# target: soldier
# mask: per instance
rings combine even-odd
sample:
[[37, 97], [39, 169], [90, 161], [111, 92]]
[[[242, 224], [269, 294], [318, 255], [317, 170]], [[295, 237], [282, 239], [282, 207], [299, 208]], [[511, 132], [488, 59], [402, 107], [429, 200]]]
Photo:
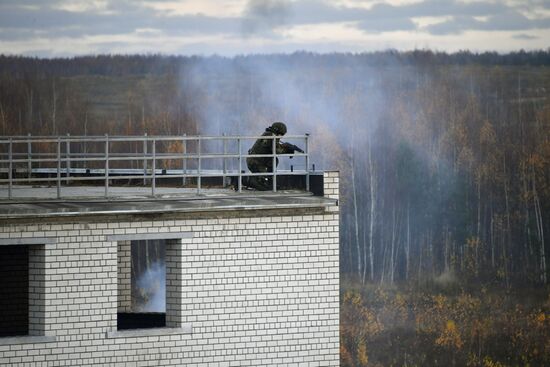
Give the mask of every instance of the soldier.
[[[251, 173], [273, 172], [273, 157], [247, 157], [247, 165]], [[262, 154], [269, 155], [273, 154], [273, 139], [258, 139], [247, 154], [254, 155]], [[248, 186], [260, 190], [272, 190], [272, 176], [251, 176], [248, 180]], [[304, 153], [304, 151], [295, 145], [288, 143], [282, 143], [278, 137], [275, 141], [276, 154], [291, 154], [297, 151], [297, 152]], [[281, 122], [274, 122], [271, 126], [266, 129], [262, 136], [282, 136], [286, 134], [287, 130], [286, 125]], [[276, 160], [276, 165], [278, 165], [278, 157]]]

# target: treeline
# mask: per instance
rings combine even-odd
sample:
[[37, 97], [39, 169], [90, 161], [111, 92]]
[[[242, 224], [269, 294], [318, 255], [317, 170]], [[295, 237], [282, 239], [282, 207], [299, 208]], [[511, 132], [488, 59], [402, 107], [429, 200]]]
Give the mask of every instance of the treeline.
[[215, 63], [220, 62], [255, 63], [260, 59], [271, 61], [276, 60], [282, 63], [294, 63], [324, 66], [334, 64], [354, 65], [358, 63], [373, 66], [382, 66], [391, 63], [404, 63], [414, 65], [475, 65], [546, 66], [550, 65], [550, 49], [545, 50], [529, 51], [522, 50], [503, 54], [495, 52], [486, 52], [478, 53], [465, 50], [454, 53], [439, 52], [430, 50], [416, 50], [404, 52], [392, 50], [367, 53], [338, 53], [321, 55], [309, 52], [297, 52], [290, 54], [239, 56], [232, 58], [213, 56], [206, 59], [198, 56], [169, 56], [157, 54], [137, 55], [93, 55], [68, 58], [41, 58], [7, 55], [0, 54], [0, 73], [11, 75], [18, 78], [30, 75], [45, 77], [50, 76], [64, 77], [88, 75], [117, 76], [140, 75], [148, 74], [153, 75], [160, 75], [178, 73], [181, 68], [193, 64], [206, 62]]
[[359, 281], [391, 283], [406, 280], [484, 279], [509, 284], [516, 282], [548, 283], [550, 241], [550, 51], [518, 52], [507, 54], [462, 52], [449, 54], [427, 51], [385, 52], [366, 54], [305, 54], [232, 57], [94, 56], [71, 59], [42, 59], [0, 56], [0, 134], [180, 134], [248, 134], [261, 131], [273, 121], [286, 121], [292, 134], [312, 132], [312, 161], [322, 168], [338, 168], [342, 174], [341, 262], [343, 274]]
[[190, 62], [197, 58], [191, 57], [187, 58], [174, 56], [146, 55], [105, 55], [85, 56], [70, 58], [53, 58], [49, 59], [18, 56], [0, 55], [0, 72], [19, 78], [31, 76], [36, 77], [46, 77], [50, 76], [63, 77], [90, 75], [113, 76], [121, 76], [149, 74], [160, 75], [168, 73], [176, 73], [183, 62]]

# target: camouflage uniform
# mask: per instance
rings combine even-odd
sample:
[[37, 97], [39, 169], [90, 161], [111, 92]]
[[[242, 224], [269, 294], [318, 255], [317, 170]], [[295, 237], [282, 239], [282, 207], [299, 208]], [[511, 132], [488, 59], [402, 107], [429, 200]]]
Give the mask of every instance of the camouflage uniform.
[[[273, 157], [248, 157], [246, 161], [250, 172], [255, 173], [273, 172]], [[271, 155], [273, 147], [273, 139], [258, 139], [248, 152], [248, 154], [258, 155], [259, 154]], [[272, 176], [249, 176], [247, 186], [260, 190], [272, 190]], [[279, 138], [275, 138], [275, 146], [276, 154], [290, 154], [296, 151], [303, 152], [300, 148], [292, 144], [286, 143], [281, 143]], [[268, 127], [262, 135], [263, 136], [283, 136], [287, 130], [285, 124], [281, 122], [275, 122], [272, 126]], [[276, 165], [278, 165], [278, 157], [276, 160]]]

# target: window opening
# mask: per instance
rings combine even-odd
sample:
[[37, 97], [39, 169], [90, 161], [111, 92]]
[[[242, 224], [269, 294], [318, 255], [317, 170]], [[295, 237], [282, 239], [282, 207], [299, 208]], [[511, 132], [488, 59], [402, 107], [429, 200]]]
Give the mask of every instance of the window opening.
[[133, 240], [131, 241], [119, 241], [118, 246], [118, 296], [117, 329], [121, 330], [162, 327], [166, 327], [166, 240]]
[[29, 327], [29, 278], [28, 274], [29, 270], [29, 258], [27, 246], [7, 245], [9, 246], [0, 246], [0, 337], [13, 336], [28, 335]]
[[0, 337], [23, 336], [40, 336], [45, 335], [45, 278], [46, 274], [45, 263], [45, 246], [37, 244], [18, 244], [16, 245], [0, 245]]

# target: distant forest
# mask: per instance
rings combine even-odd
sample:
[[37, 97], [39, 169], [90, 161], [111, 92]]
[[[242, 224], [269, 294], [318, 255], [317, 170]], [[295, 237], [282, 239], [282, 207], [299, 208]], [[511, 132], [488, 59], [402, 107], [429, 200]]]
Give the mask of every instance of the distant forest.
[[507, 285], [548, 283], [550, 244], [550, 50], [502, 54], [461, 52], [450, 54], [419, 50], [408, 52], [391, 51], [365, 54], [315, 54], [302, 52], [288, 55], [259, 55], [236, 57], [177, 57], [154, 55], [77, 57], [69, 59], [42, 59], [14, 56], [0, 56], [0, 135], [113, 134], [258, 134], [273, 121], [286, 121], [291, 134], [311, 133], [313, 162], [323, 169], [339, 169], [341, 174], [341, 275], [360, 282], [393, 283], [411, 280], [424, 281], [483, 280]]

